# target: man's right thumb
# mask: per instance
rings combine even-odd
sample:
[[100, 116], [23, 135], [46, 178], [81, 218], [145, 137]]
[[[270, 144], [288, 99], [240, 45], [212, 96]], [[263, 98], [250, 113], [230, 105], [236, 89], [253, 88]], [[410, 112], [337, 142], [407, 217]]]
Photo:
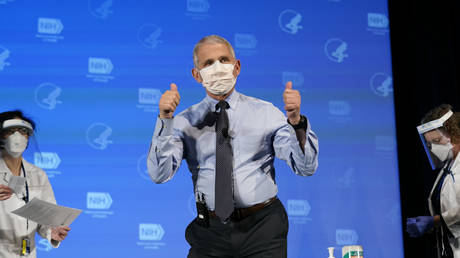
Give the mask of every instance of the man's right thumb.
[[175, 83], [171, 83], [170, 86], [170, 90], [173, 91], [179, 91], [177, 89], [177, 85]]

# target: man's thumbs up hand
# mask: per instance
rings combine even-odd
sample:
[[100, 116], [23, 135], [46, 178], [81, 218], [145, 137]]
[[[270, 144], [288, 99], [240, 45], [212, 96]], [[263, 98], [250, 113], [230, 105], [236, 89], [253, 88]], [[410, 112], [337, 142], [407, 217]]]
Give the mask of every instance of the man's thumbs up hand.
[[180, 101], [180, 96], [177, 88], [177, 84], [171, 83], [170, 86], [170, 90], [165, 91], [162, 96], [159, 102], [159, 110], [160, 110], [159, 114], [160, 118], [167, 118], [169, 119], [173, 117], [174, 112]]
[[285, 86], [285, 89], [283, 93], [283, 100], [285, 105], [284, 107], [286, 111], [286, 115], [288, 118], [290, 124], [293, 125], [297, 125], [300, 121], [300, 113], [301, 97], [299, 91], [292, 89], [292, 82], [288, 81]]

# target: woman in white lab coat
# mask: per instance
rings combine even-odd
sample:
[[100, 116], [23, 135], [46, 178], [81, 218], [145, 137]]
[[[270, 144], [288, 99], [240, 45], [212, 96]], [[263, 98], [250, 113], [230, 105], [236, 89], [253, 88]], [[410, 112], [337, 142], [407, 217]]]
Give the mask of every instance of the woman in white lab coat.
[[433, 169], [442, 168], [432, 188], [428, 201], [431, 216], [421, 216], [407, 219], [407, 231], [411, 237], [418, 237], [434, 229], [437, 238], [438, 256], [440, 258], [449, 257], [460, 258], [460, 155], [458, 155], [460, 150], [460, 114], [452, 112], [451, 105], [444, 104], [427, 113], [422, 121], [422, 125], [417, 128], [420, 134], [429, 158]]
[[[21, 111], [9, 111], [0, 113], [0, 149], [1, 153], [0, 160], [0, 257], [4, 258], [27, 257], [36, 258], [35, 233], [48, 240], [53, 247], [57, 247], [62, 240], [66, 237], [70, 228], [66, 227], [49, 228], [38, 224], [16, 215], [11, 212], [24, 205], [30, 200], [37, 198], [52, 203], [56, 203], [53, 191], [46, 174], [43, 170], [23, 159], [22, 154], [27, 147], [29, 138], [33, 134], [35, 127], [34, 122], [23, 115]], [[13, 176], [23, 177], [27, 178], [25, 184], [15, 191], [8, 186], [9, 183]]]

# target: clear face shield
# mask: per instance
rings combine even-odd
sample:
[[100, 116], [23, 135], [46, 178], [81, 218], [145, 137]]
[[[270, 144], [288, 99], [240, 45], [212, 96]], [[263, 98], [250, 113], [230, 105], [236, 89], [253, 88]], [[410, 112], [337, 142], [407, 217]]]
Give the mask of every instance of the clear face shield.
[[[453, 111], [449, 111], [438, 119], [428, 122], [417, 127], [418, 132], [423, 145], [431, 166], [433, 170], [438, 169], [436, 168], [441, 168], [444, 164], [445, 159], [448, 158], [448, 153], [452, 146], [449, 139], [443, 135], [441, 131], [435, 129], [442, 127], [445, 122], [453, 115]], [[432, 143], [427, 141], [424, 134], [436, 130], [439, 134], [442, 139], [442, 142], [438, 144]], [[434, 153], [446, 153], [446, 155], [439, 155]], [[450, 149], [445, 149], [449, 147]]]
[[0, 142], [1, 149], [7, 152], [10, 156], [15, 157], [20, 157], [27, 147], [30, 139], [33, 135], [34, 130], [31, 124], [21, 119], [10, 119], [5, 121], [4, 121], [1, 127], [1, 134], [2, 138]]

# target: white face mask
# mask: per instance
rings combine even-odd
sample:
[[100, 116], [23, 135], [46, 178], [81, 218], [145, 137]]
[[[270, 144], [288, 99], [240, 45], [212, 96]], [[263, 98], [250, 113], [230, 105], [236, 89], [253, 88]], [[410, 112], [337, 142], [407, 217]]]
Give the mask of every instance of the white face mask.
[[223, 64], [219, 61], [215, 61], [212, 65], [202, 69], [199, 71], [201, 76], [203, 80], [202, 85], [210, 92], [215, 95], [223, 95], [229, 92], [234, 86], [236, 82], [236, 79], [233, 74], [234, 66], [233, 64]]
[[451, 143], [450, 142], [446, 144], [438, 144], [432, 143], [431, 147], [431, 151], [439, 160], [443, 162], [447, 160], [448, 159], [452, 159], [453, 155], [452, 150], [453, 147]]
[[23, 153], [27, 146], [28, 141], [26, 137], [16, 131], [7, 138], [4, 143], [4, 147], [7, 152], [13, 157], [17, 158], [18, 157]]

